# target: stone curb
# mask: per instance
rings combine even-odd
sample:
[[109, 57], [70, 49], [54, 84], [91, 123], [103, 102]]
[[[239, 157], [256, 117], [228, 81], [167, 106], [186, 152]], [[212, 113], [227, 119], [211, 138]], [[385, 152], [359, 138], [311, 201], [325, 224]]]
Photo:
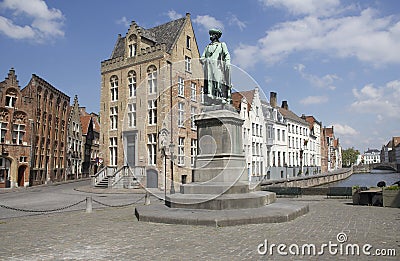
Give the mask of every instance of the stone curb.
[[277, 223], [288, 222], [309, 212], [309, 205], [307, 204], [287, 202], [278, 202], [258, 208], [239, 209], [231, 210], [202, 210], [169, 208], [164, 205], [139, 206], [135, 208], [135, 215], [138, 221], [159, 223], [204, 226], [221, 227], [243, 225], [250, 224], [273, 223]]

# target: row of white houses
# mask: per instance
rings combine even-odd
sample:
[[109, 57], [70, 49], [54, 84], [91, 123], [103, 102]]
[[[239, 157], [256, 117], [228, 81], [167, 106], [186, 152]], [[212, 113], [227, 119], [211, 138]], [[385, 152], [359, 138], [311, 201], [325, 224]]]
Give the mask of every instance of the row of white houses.
[[243, 143], [249, 178], [252, 181], [285, 179], [297, 176], [312, 175], [341, 168], [341, 149], [338, 141], [333, 134], [333, 128], [323, 128], [322, 123], [318, 121], [312, 116], [297, 116], [294, 112], [290, 111], [287, 101], [283, 101], [281, 106], [277, 106], [277, 95], [274, 91], [270, 93], [270, 102], [261, 99], [260, 90], [256, 87], [254, 90], [241, 92], [232, 93], [233, 106], [237, 109], [244, 120], [243, 129]]

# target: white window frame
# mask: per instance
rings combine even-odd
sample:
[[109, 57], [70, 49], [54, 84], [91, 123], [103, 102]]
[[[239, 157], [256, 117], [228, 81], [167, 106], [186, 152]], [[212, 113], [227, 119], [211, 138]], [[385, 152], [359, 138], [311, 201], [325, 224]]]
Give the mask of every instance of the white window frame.
[[184, 79], [182, 77], [178, 77], [178, 96], [184, 97], [184, 92], [185, 86]]
[[129, 57], [133, 57], [136, 56], [137, 52], [137, 44], [135, 43], [131, 43], [133, 44], [129, 44]]
[[118, 127], [118, 107], [116, 106], [112, 106], [114, 107], [110, 107], [110, 129], [112, 130], [116, 130]]
[[137, 127], [136, 126], [136, 103], [131, 103], [129, 104], [128, 105], [128, 127], [133, 128]]
[[148, 103], [148, 124], [151, 125], [155, 125], [157, 122], [157, 101], [156, 99], [154, 100], [149, 100]]
[[191, 139], [191, 166], [194, 166], [195, 160], [195, 158], [197, 154], [197, 139]]
[[187, 72], [191, 72], [191, 58], [187, 56], [185, 56], [185, 71]]
[[193, 82], [191, 82], [191, 99], [192, 101], [196, 101], [197, 99], [197, 84]]
[[22, 145], [23, 143], [23, 139], [26, 131], [25, 127], [27, 127], [23, 124], [13, 124], [13, 131], [12, 136], [13, 144]]
[[14, 108], [17, 100], [17, 97], [14, 95], [7, 94], [6, 97], [6, 102], [5, 107]]
[[179, 102], [178, 105], [178, 127], [182, 128], [183, 126], [184, 128], [184, 104], [183, 102]]
[[184, 144], [185, 138], [183, 137], [178, 137], [178, 158], [177, 156], [178, 161], [178, 163], [177, 161], [178, 166], [183, 166], [185, 164], [184, 159], [185, 158], [184, 151]]
[[136, 86], [137, 82], [136, 77], [136, 72], [134, 71], [130, 71], [128, 74], [128, 81], [129, 97], [136, 97]]
[[110, 137], [109, 142], [110, 160], [110, 166], [117, 166], [117, 149], [118, 151], [117, 137]]
[[110, 77], [110, 85], [111, 97], [111, 101], [118, 101], [118, 77], [114, 75]]
[[147, 73], [148, 81], [148, 90], [149, 94], [155, 94], [157, 91], [157, 70], [154, 68], [150, 68]]
[[157, 146], [157, 138], [155, 133], [151, 133], [153, 134], [148, 134], [148, 140], [147, 144], [148, 150], [148, 165], [152, 165], [152, 166], [156, 165]]

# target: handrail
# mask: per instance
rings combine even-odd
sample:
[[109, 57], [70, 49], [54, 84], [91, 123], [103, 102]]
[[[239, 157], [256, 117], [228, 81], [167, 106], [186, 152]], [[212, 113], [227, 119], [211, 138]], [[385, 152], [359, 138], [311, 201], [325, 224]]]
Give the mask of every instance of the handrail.
[[92, 176], [93, 184], [94, 185], [95, 185], [99, 184], [102, 180], [108, 176], [112, 176], [113, 172], [115, 172], [115, 167], [111, 167], [107, 166], [100, 170], [95, 174]]
[[112, 178], [112, 187], [113, 187], [118, 183], [125, 177], [131, 177], [132, 179], [132, 183], [135, 179], [138, 183], [144, 176], [145, 178], [145, 167], [143, 166], [134, 166], [136, 167], [123, 166], [115, 172], [113, 177]]

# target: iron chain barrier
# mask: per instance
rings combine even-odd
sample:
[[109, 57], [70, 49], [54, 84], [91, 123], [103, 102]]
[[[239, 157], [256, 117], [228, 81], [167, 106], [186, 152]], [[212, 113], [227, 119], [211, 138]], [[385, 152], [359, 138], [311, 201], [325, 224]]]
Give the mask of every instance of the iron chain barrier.
[[[25, 209], [17, 208], [1, 204], [0, 205], [1, 208], [17, 211], [35, 213], [48, 213], [60, 211], [70, 208], [71, 208], [80, 204], [87, 201], [87, 198], [78, 202], [62, 207], [54, 209], [45, 210], [41, 210]], [[100, 205], [102, 205], [108, 207], [124, 207], [134, 205], [141, 201], [142, 200], [146, 197], [146, 195], [131, 203], [118, 205], [112, 205], [104, 203], [94, 199], [92, 199], [92, 201]]]

